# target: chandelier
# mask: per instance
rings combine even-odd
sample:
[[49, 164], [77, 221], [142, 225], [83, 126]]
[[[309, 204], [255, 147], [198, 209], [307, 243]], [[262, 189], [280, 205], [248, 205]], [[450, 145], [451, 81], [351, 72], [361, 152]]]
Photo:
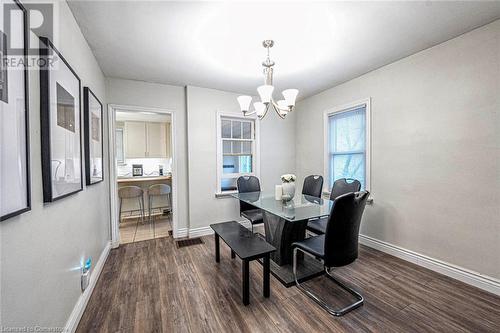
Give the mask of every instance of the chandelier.
[[250, 112], [250, 105], [252, 100], [252, 96], [239, 96], [237, 99], [244, 116], [250, 115], [255, 113], [258, 117], [260, 119], [264, 118], [271, 107], [274, 109], [280, 118], [284, 119], [289, 112], [292, 112], [295, 106], [295, 102], [299, 91], [296, 89], [285, 89], [282, 93], [284, 99], [275, 102], [272, 95], [274, 90], [273, 84], [273, 67], [276, 63], [270, 59], [270, 49], [274, 44], [274, 40], [264, 40], [263, 45], [267, 50], [267, 56], [261, 65], [264, 67], [263, 71], [265, 79], [264, 84], [257, 88], [261, 101], [253, 103], [254, 110]]

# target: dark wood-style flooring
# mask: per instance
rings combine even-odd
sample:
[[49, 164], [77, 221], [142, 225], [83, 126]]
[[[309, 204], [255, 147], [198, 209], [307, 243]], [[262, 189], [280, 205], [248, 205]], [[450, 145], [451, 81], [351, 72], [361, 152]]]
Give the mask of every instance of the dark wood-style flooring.
[[[500, 332], [500, 298], [494, 295], [381, 252], [361, 246], [359, 259], [353, 264], [335, 271], [337, 277], [354, 285], [365, 297], [365, 305], [342, 317], [332, 317], [295, 287], [285, 288], [275, 278], [271, 277], [271, 298], [265, 299], [262, 295], [262, 266], [256, 262], [250, 263], [250, 306], [243, 306], [241, 302], [241, 261], [237, 259], [231, 260], [228, 248], [221, 243], [221, 262], [217, 265], [214, 260], [214, 237], [204, 237], [204, 244], [180, 248], [176, 248], [173, 238], [164, 238], [123, 245], [111, 252], [76, 332], [438, 332]], [[306, 283], [310, 287], [318, 290], [324, 295], [330, 295], [331, 301], [341, 305], [350, 300], [329, 281], [322, 277]]]

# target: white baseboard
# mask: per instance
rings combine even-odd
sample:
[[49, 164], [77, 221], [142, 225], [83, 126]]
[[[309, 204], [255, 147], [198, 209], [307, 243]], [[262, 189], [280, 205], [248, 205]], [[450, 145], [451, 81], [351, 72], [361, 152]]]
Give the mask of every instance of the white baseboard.
[[426, 268], [447, 276], [479, 288], [497, 295], [500, 295], [500, 280], [464, 268], [436, 259], [421, 254], [368, 236], [360, 235], [360, 243], [365, 245]]
[[[189, 233], [188, 238], [193, 238], [205, 236], [214, 234], [213, 229], [209, 226], [205, 226], [207, 227], [201, 227], [197, 228], [189, 229]], [[243, 226], [247, 228], [251, 228], [251, 224], [247, 219], [243, 220], [237, 221], [239, 223]]]
[[172, 236], [175, 238], [183, 238], [188, 236], [188, 228], [179, 228], [177, 231], [177, 233]]
[[80, 296], [67, 322], [65, 327], [64, 332], [68, 332], [72, 333], [76, 331], [77, 327], [82, 316], [99, 277], [103, 269], [105, 263], [110, 251], [111, 247], [111, 242], [108, 242], [102, 252], [95, 266], [91, 272], [91, 274], [88, 287], [86, 289]]
[[206, 227], [195, 228], [189, 229], [189, 233], [188, 237], [190, 238], [203, 237], [201, 236], [211, 235], [214, 233], [212, 228], [210, 226], [206, 226]]
[[[213, 233], [213, 229], [209, 226], [204, 226], [206, 227], [193, 228], [187, 229], [189, 228], [182, 228], [178, 229], [177, 233], [178, 234], [173, 237], [176, 238], [185, 238], [183, 237], [193, 238], [205, 236], [214, 234]], [[242, 225], [247, 228], [251, 228], [251, 223], [247, 220], [242, 220], [240, 221], [236, 221]]]

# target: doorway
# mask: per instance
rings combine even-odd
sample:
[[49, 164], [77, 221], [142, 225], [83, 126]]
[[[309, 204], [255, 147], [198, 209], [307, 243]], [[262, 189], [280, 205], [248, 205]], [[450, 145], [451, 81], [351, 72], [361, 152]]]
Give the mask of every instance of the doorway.
[[175, 148], [175, 137], [176, 129], [175, 112], [171, 110], [111, 104], [108, 108], [109, 136], [110, 186], [111, 220], [111, 235], [113, 248], [126, 243], [165, 237], [177, 237], [177, 168]]

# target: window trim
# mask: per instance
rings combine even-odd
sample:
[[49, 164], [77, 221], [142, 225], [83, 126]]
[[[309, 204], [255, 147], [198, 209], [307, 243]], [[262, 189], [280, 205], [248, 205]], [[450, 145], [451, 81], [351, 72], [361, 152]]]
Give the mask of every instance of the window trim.
[[[247, 174], [249, 175], [253, 175], [260, 178], [260, 122], [255, 115], [248, 116], [244, 116], [240, 113], [217, 111], [216, 118], [216, 127], [217, 131], [216, 138], [216, 185], [215, 196], [218, 198], [228, 197], [231, 193], [237, 193], [237, 191], [221, 191], [222, 169], [221, 171], [222, 163], [222, 139], [221, 118], [232, 118], [238, 120], [250, 120], [254, 121], [254, 147], [253, 170], [254, 172]], [[246, 139], [236, 139], [241, 141]]]
[[[121, 132], [122, 140], [121, 148], [122, 152], [122, 160], [120, 160], [118, 159], [118, 155], [116, 154], [117, 158], [116, 156], [117, 164], [120, 165], [126, 165], [125, 162], [125, 132], [123, 127], [116, 127], [115, 130], [115, 135], [117, 138], [117, 132]], [[115, 149], [116, 151], [116, 146]]]
[[365, 161], [365, 187], [367, 191], [371, 192], [371, 97], [359, 100], [328, 109], [329, 110], [324, 111], [323, 132], [324, 142], [323, 146], [324, 150], [323, 156], [324, 172], [326, 179], [323, 191], [325, 193], [330, 193], [329, 183], [328, 182], [330, 178], [329, 169], [329, 159], [330, 155], [329, 146], [329, 116], [350, 111], [359, 107], [365, 105], [365, 127], [366, 125], [365, 134], [365, 150], [366, 154]]

